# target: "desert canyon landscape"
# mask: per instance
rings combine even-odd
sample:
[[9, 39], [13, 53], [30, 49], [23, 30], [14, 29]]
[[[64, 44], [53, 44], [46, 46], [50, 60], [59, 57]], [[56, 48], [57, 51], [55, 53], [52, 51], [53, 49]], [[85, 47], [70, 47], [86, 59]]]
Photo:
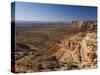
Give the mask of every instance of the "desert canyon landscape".
[[61, 22], [24, 22], [20, 21], [15, 23], [16, 25], [15, 48], [12, 53], [14, 55], [15, 60], [12, 59], [12, 61], [15, 61], [15, 66], [12, 67], [13, 70], [15, 67], [15, 72], [18, 73], [23, 72], [21, 73], [32, 72], [38, 72], [55, 71], [72, 70], [79, 69], [77, 70], [84, 69], [93, 69], [97, 68], [97, 21], [79, 21]]
[[97, 49], [97, 41], [98, 43], [97, 36], [97, 25], [98, 27], [97, 20], [97, 7], [95, 6], [86, 6], [76, 5], [56, 4], [43, 3], [23, 2], [14, 2], [12, 3], [11, 16], [11, 27], [12, 37], [11, 61], [11, 71], [15, 73], [24, 73], [41, 72], [60, 71], [78, 70], [95, 69], [97, 68]]

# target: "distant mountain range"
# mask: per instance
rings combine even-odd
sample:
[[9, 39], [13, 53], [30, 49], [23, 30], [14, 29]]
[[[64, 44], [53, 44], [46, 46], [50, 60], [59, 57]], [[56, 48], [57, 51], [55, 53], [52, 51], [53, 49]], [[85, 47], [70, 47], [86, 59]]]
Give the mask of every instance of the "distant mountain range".
[[95, 23], [93, 22], [97, 23], [97, 21], [11, 21], [12, 24], [16, 23], [15, 24], [15, 26], [19, 26], [17, 27], [22, 26], [45, 26], [49, 25], [47, 26], [51, 25], [55, 25], [53, 26], [58, 25], [73, 25], [71, 24], [75, 25], [79, 25], [75, 23], [84, 22]]

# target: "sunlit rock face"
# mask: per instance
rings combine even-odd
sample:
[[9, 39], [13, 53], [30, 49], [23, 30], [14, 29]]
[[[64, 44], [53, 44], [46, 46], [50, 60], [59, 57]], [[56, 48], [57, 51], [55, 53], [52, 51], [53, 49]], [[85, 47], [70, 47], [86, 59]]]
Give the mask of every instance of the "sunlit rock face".
[[[61, 42], [57, 45], [56, 46], [57, 49], [55, 54], [54, 54], [59, 61], [60, 62], [69, 62], [78, 63], [76, 64], [80, 67], [78, 68], [96, 68], [97, 60], [97, 35], [95, 29], [93, 28], [95, 27], [91, 28], [92, 29], [85, 32], [80, 32], [74, 36], [69, 39], [63, 38], [65, 39], [61, 40]], [[78, 24], [80, 25], [79, 28], [81, 25], [81, 24], [85, 23], [83, 21], [81, 22], [72, 23], [74, 24]], [[91, 25], [89, 28], [89, 30], [91, 26], [92, 27]], [[91, 22], [90, 24], [92, 25]]]
[[87, 33], [87, 34], [83, 41], [82, 40], [83, 44], [84, 54], [84, 58], [86, 62], [93, 62], [95, 60], [97, 53], [96, 55], [97, 51], [96, 53], [97, 47], [97, 39], [96, 41], [97, 37], [95, 32], [93, 33]]

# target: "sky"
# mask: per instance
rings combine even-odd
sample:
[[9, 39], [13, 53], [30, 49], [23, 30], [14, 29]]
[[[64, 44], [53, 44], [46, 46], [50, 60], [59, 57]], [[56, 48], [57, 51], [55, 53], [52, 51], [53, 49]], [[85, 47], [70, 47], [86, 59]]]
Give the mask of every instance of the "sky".
[[81, 6], [66, 5], [52, 4], [47, 4], [37, 3], [33, 3], [27, 2], [29, 3], [25, 2], [16, 2], [15, 5], [15, 11], [14, 13], [14, 8], [12, 5], [12, 14], [16, 13], [15, 14], [15, 20], [22, 21], [70, 21], [85, 20], [97, 20], [97, 7]]

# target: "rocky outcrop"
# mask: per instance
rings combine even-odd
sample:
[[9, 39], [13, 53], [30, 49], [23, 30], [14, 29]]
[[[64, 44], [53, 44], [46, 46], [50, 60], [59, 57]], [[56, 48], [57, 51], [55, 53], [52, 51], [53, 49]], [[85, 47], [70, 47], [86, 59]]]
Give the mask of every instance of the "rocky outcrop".
[[[96, 67], [97, 59], [97, 37], [95, 32], [91, 32], [93, 33], [87, 33], [86, 37], [85, 37], [83, 41], [82, 39], [82, 48], [84, 55], [84, 62], [87, 63], [85, 62], [89, 63], [91, 63], [89, 64], [95, 67]], [[85, 63], [85, 65], [86, 65], [86, 64]]]
[[[72, 21], [70, 25], [70, 29], [72, 30], [79, 31], [83, 32], [86, 31], [90, 31], [96, 29], [96, 21]], [[76, 30], [76, 29], [77, 29], [78, 30]]]
[[86, 33], [82, 33], [82, 32], [78, 34], [68, 40], [64, 39], [59, 43], [57, 43], [59, 44], [55, 46], [57, 47], [54, 47], [56, 51], [56, 53], [52, 55], [56, 56], [56, 57], [59, 61], [60, 62], [68, 62], [66, 63], [70, 62], [73, 63], [71, 62], [76, 63], [78, 63], [76, 64], [80, 67], [78, 68], [82, 68], [84, 66], [85, 66], [84, 68], [89, 67], [87, 68], [93, 67], [91, 68], [96, 68], [97, 58], [97, 42], [96, 38], [97, 40], [96, 36], [97, 38], [96, 32], [92, 32], [92, 33], [90, 32]]

